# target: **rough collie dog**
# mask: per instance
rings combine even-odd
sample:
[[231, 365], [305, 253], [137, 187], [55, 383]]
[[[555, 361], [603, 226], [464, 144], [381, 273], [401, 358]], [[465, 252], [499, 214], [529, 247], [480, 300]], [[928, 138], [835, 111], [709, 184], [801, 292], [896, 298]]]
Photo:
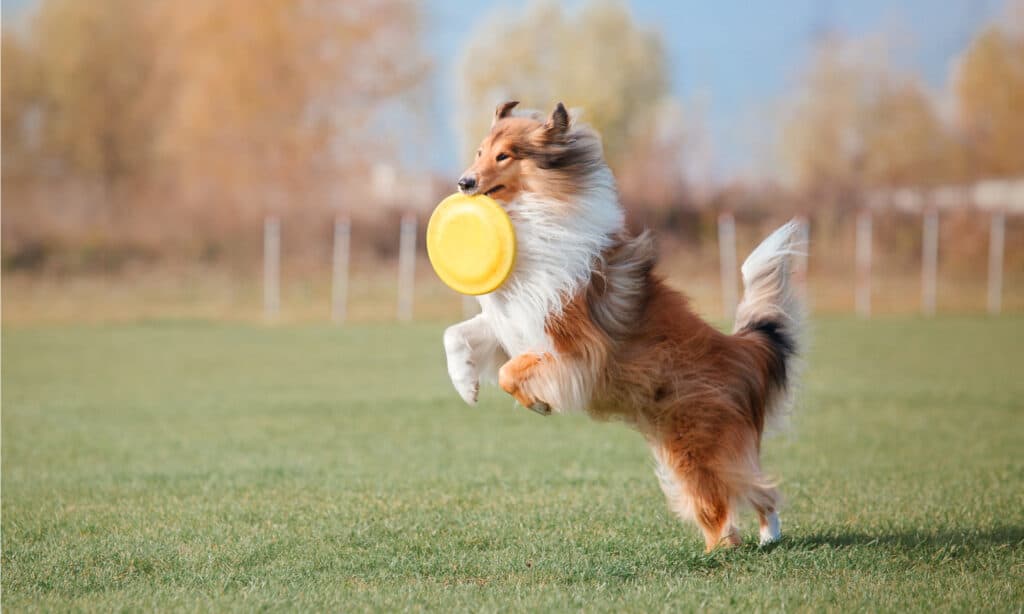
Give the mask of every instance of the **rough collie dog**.
[[767, 421], [782, 411], [792, 388], [802, 322], [801, 306], [790, 286], [790, 263], [797, 227], [792, 222], [775, 231], [749, 257], [741, 268], [745, 289], [732, 336], [720, 332], [695, 315], [684, 296], [668, 287], [654, 271], [656, 257], [651, 234], [628, 235], [612, 175], [604, 161], [600, 139], [592, 129], [572, 119], [560, 102], [548, 118], [536, 113], [513, 113], [516, 101], [498, 105], [490, 132], [476, 153], [476, 160], [457, 182], [461, 192], [493, 196], [507, 210], [516, 228], [518, 251], [514, 271], [502, 288], [478, 298], [483, 312], [444, 331], [448, 370], [454, 386], [468, 404], [476, 403], [480, 379], [493, 379], [522, 405], [542, 414], [583, 411], [596, 418], [623, 420], [647, 439], [657, 463], [656, 474], [672, 510], [681, 517], [694, 519], [703, 531], [707, 550], [741, 542], [734, 521], [737, 508], [748, 503], [759, 515], [761, 545], [779, 539], [778, 492], [762, 474], [759, 462], [760, 440]]

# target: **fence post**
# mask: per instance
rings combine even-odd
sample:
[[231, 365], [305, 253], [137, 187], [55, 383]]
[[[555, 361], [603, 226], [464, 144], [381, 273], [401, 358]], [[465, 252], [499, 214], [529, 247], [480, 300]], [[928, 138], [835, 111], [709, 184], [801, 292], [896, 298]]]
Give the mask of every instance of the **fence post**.
[[922, 310], [925, 316], [931, 316], [936, 313], [937, 270], [938, 248], [938, 210], [932, 205], [927, 205], [924, 211], [923, 218], [922, 267]]
[[1005, 211], [1001, 209], [991, 211], [989, 249], [988, 286], [988, 312], [993, 315], [998, 315], [1001, 310], [1002, 280], [1005, 232]]
[[340, 214], [335, 217], [334, 225], [332, 271], [332, 321], [337, 324], [344, 322], [347, 316], [347, 305], [349, 274], [351, 223], [348, 215]]
[[280, 220], [275, 216], [269, 215], [265, 217], [264, 232], [264, 318], [268, 321], [276, 320], [280, 310]]
[[412, 321], [414, 288], [416, 231], [417, 222], [415, 214], [409, 213], [402, 216], [400, 231], [398, 290], [398, 306], [397, 313], [399, 321], [405, 322]]
[[870, 317], [871, 303], [871, 274], [872, 252], [872, 215], [870, 209], [864, 208], [858, 212], [856, 227], [856, 289], [855, 304], [857, 314], [864, 319]]
[[723, 317], [728, 321], [734, 319], [737, 305], [736, 252], [735, 221], [732, 212], [721, 212], [718, 218], [718, 239], [720, 251], [720, 273], [722, 296]]

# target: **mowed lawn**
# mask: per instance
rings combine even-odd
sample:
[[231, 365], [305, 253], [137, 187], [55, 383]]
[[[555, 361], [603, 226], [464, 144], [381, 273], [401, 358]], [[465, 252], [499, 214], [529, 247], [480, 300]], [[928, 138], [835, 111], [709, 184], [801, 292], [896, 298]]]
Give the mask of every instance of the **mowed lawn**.
[[620, 425], [594, 423], [580, 417], [539, 417], [492, 390], [477, 408], [465, 407], [450, 388], [443, 366], [439, 324], [398, 327], [269, 327], [183, 322], [77, 327], [6, 328], [2, 347], [2, 602], [5, 611], [54, 610], [471, 610], [687, 611], [692, 609], [883, 611], [1019, 611], [1024, 603], [1024, 317], [932, 319], [818, 320], [800, 405], [788, 429], [765, 442], [766, 466], [782, 479], [784, 540], [767, 550], [756, 547], [754, 518], [742, 519], [747, 542], [739, 549], [704, 555], [697, 531], [670, 516], [653, 476], [651, 459], [639, 436]]

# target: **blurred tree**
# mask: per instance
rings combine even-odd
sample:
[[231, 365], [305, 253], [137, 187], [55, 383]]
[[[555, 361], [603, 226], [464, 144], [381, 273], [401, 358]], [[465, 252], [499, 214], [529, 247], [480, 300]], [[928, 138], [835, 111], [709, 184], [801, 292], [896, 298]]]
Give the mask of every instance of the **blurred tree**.
[[164, 2], [160, 7], [160, 53], [153, 82], [154, 97], [169, 96], [169, 111], [161, 129], [160, 152], [189, 180], [203, 202], [216, 193], [257, 209], [279, 208], [302, 190], [329, 183], [323, 179], [345, 165], [365, 164], [377, 145], [369, 122], [380, 104], [412, 88], [424, 78], [426, 65], [418, 52], [417, 15], [414, 6], [405, 0], [353, 0], [343, 3], [324, 0], [297, 2], [286, 0], [229, 0], [222, 2]]
[[629, 142], [629, 148], [620, 163], [616, 175], [623, 205], [631, 222], [636, 226], [657, 227], [678, 226], [679, 214], [683, 208], [693, 208], [696, 199], [691, 186], [704, 178], [698, 176], [703, 169], [695, 168], [694, 160], [698, 159], [702, 134], [698, 131], [699, 122], [686, 115], [681, 105], [675, 100], [663, 99], [662, 103], [650, 111], [651, 117], [644, 130], [635, 135]]
[[809, 68], [804, 75], [782, 126], [782, 153], [788, 164], [798, 187], [811, 192], [819, 192], [857, 182], [863, 159], [864, 141], [861, 125], [865, 118], [865, 112], [873, 97], [873, 89], [880, 78], [880, 66], [872, 60], [867, 50], [833, 38], [825, 41], [816, 48]]
[[298, 201], [305, 209], [318, 202], [301, 197], [311, 193], [326, 196], [344, 173], [359, 177], [344, 187], [359, 202], [358, 188], [368, 184], [370, 162], [383, 150], [380, 125], [395, 125], [395, 106], [417, 106], [409, 93], [423, 83], [429, 67], [420, 52], [418, 13], [413, 0], [225, 0], [221, 2], [178, 2], [174, 0], [39, 0], [21, 24], [3, 24], [2, 113], [5, 255], [32, 242], [48, 250], [75, 250], [135, 243], [156, 249], [176, 241], [187, 250], [218, 243], [225, 229], [247, 223], [245, 216]]
[[959, 147], [947, 127], [942, 124], [928, 95], [916, 81], [905, 80], [893, 83], [882, 83], [875, 97], [866, 107], [861, 123], [862, 139], [862, 180], [867, 187], [933, 186], [942, 183], [954, 183], [964, 179], [963, 165]]
[[[40, 130], [45, 154], [70, 172], [98, 179], [108, 195], [119, 181], [144, 169], [156, 129], [153, 118], [144, 114], [139, 104], [151, 70], [154, 51], [146, 19], [151, 4], [127, 0], [47, 0], [40, 5], [30, 29], [38, 79], [34, 111], [40, 113]], [[30, 110], [22, 107], [15, 112]]]
[[1024, 173], [1024, 3], [1019, 3], [1017, 12], [1011, 12], [1011, 21], [998, 27], [990, 27], [974, 39], [957, 64], [953, 77], [958, 123], [963, 133], [972, 174], [976, 176], [1019, 176]]
[[0, 42], [0, 56], [2, 60], [2, 85], [0, 89], [0, 113], [2, 120], [0, 131], [2, 138], [2, 166], [4, 180], [8, 181], [15, 176], [21, 176], [31, 170], [38, 145], [38, 135], [32, 120], [33, 114], [38, 117], [39, 80], [36, 59], [19, 32], [5, 25]]
[[566, 15], [558, 3], [549, 1], [534, 4], [520, 17], [497, 13], [476, 29], [462, 51], [460, 105], [457, 123], [461, 129], [463, 153], [468, 157], [487, 130], [496, 104], [509, 99], [521, 100], [524, 107], [550, 110], [557, 101], [584, 109], [586, 120], [602, 133], [607, 158], [617, 166], [630, 150], [634, 139], [650, 134], [650, 123], [668, 90], [665, 54], [660, 34], [637, 25], [626, 6], [617, 2], [590, 0], [584, 4], [576, 15]]
[[963, 160], [957, 140], [940, 119], [932, 99], [916, 79], [897, 74], [888, 66], [885, 41], [871, 39], [855, 41], [832, 38], [819, 45], [782, 125], [782, 152], [792, 174], [796, 187], [812, 198], [817, 206], [857, 206], [859, 200], [853, 196], [864, 189], [878, 187], [929, 186], [963, 179]]

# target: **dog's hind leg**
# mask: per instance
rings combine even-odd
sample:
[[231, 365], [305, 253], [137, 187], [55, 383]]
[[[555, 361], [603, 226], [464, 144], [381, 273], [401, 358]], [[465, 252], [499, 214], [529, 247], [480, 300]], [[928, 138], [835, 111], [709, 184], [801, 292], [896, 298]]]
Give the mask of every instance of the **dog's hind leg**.
[[734, 546], [740, 543], [739, 535], [734, 525], [735, 506], [727, 483], [719, 478], [713, 470], [688, 464], [689, 455], [672, 444], [655, 440], [650, 444], [657, 464], [655, 472], [670, 508], [681, 520], [694, 520], [702, 530], [707, 552], [721, 545]]
[[761, 472], [761, 463], [758, 457], [758, 449], [753, 447], [750, 451], [749, 472], [749, 482], [745, 486], [743, 495], [758, 514], [758, 522], [761, 526], [760, 537], [760, 545], [766, 545], [778, 540], [780, 534], [778, 518], [778, 504], [779, 500], [778, 491], [770, 481], [765, 479]]
[[759, 545], [764, 546], [775, 542], [780, 539], [781, 535], [780, 519], [776, 510], [766, 513], [759, 512], [760, 531]]
[[746, 499], [755, 510], [758, 516], [760, 529], [759, 534], [759, 544], [763, 546], [777, 541], [780, 537], [780, 522], [777, 510], [780, 497], [777, 489], [764, 479], [758, 467], [753, 474], [754, 483], [749, 486], [746, 493]]
[[695, 519], [702, 530], [705, 538], [706, 552], [710, 552], [718, 546], [736, 546], [742, 542], [732, 522], [734, 511], [731, 494], [728, 490], [727, 482], [707, 468], [700, 468], [687, 475], [685, 479], [693, 505]]
[[764, 546], [779, 540], [781, 536], [780, 522], [777, 510], [779, 496], [776, 488], [754, 487], [748, 498], [758, 515], [760, 529], [759, 534], [759, 545]]

